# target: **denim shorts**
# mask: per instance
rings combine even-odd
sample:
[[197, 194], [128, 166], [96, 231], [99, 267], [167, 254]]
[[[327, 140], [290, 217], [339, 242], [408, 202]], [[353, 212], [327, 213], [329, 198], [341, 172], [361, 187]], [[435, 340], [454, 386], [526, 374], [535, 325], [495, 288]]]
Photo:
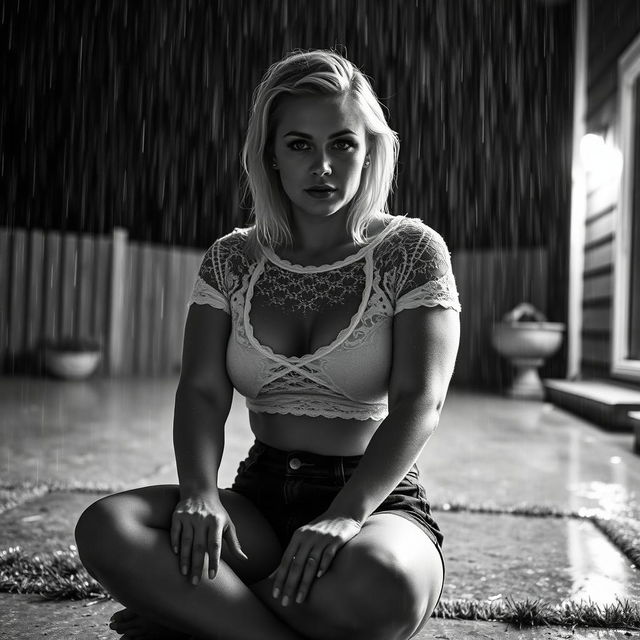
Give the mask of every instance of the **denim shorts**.
[[[326, 510], [356, 468], [362, 456], [326, 456], [303, 451], [286, 451], [274, 448], [256, 440], [245, 460], [240, 463], [237, 474], [231, 489], [247, 498], [255, 504], [273, 528], [284, 549], [287, 545], [295, 530], [313, 520]], [[441, 548], [443, 536], [431, 513], [419, 475], [419, 469], [415, 464], [387, 498], [375, 509], [374, 513], [391, 512], [408, 519], [419, 527], [435, 544], [442, 558]]]

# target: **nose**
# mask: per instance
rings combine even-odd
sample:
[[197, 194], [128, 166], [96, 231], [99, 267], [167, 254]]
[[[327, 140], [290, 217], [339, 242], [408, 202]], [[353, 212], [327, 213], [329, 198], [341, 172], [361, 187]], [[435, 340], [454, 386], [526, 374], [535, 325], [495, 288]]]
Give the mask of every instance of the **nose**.
[[311, 172], [314, 176], [319, 176], [330, 175], [332, 171], [330, 162], [327, 154], [321, 151], [314, 159], [314, 161], [312, 165]]

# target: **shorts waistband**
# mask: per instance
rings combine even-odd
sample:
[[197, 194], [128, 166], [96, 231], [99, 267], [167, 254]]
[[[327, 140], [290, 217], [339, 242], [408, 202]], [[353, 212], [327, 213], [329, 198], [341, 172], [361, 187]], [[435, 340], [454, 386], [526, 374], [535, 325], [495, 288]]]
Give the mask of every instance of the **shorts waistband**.
[[362, 455], [350, 456], [334, 456], [324, 455], [302, 450], [281, 450], [256, 440], [249, 453], [249, 459], [254, 459], [262, 465], [276, 473], [289, 475], [343, 478], [354, 470], [362, 458]]

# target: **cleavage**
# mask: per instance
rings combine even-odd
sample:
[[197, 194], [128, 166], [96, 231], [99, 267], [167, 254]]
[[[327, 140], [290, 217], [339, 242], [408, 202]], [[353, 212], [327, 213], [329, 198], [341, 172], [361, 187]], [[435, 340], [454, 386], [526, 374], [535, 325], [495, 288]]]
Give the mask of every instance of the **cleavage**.
[[361, 303], [365, 284], [365, 275], [361, 263], [354, 263], [339, 269], [322, 272], [290, 272], [267, 262], [264, 272], [256, 282], [251, 302], [250, 319], [254, 336], [261, 345], [269, 347], [273, 352], [288, 357], [300, 357], [314, 353], [321, 347], [331, 345], [336, 339], [341, 331], [349, 326]]

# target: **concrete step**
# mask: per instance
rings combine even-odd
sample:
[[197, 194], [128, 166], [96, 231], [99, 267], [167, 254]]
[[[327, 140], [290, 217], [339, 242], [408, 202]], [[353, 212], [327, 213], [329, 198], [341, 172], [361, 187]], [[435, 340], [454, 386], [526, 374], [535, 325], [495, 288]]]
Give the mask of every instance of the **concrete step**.
[[584, 417], [609, 430], [616, 431], [634, 431], [634, 420], [629, 416], [629, 412], [640, 412], [640, 388], [636, 389], [606, 380], [592, 380], [572, 381], [560, 379], [548, 379], [543, 382], [547, 399], [558, 406]]

